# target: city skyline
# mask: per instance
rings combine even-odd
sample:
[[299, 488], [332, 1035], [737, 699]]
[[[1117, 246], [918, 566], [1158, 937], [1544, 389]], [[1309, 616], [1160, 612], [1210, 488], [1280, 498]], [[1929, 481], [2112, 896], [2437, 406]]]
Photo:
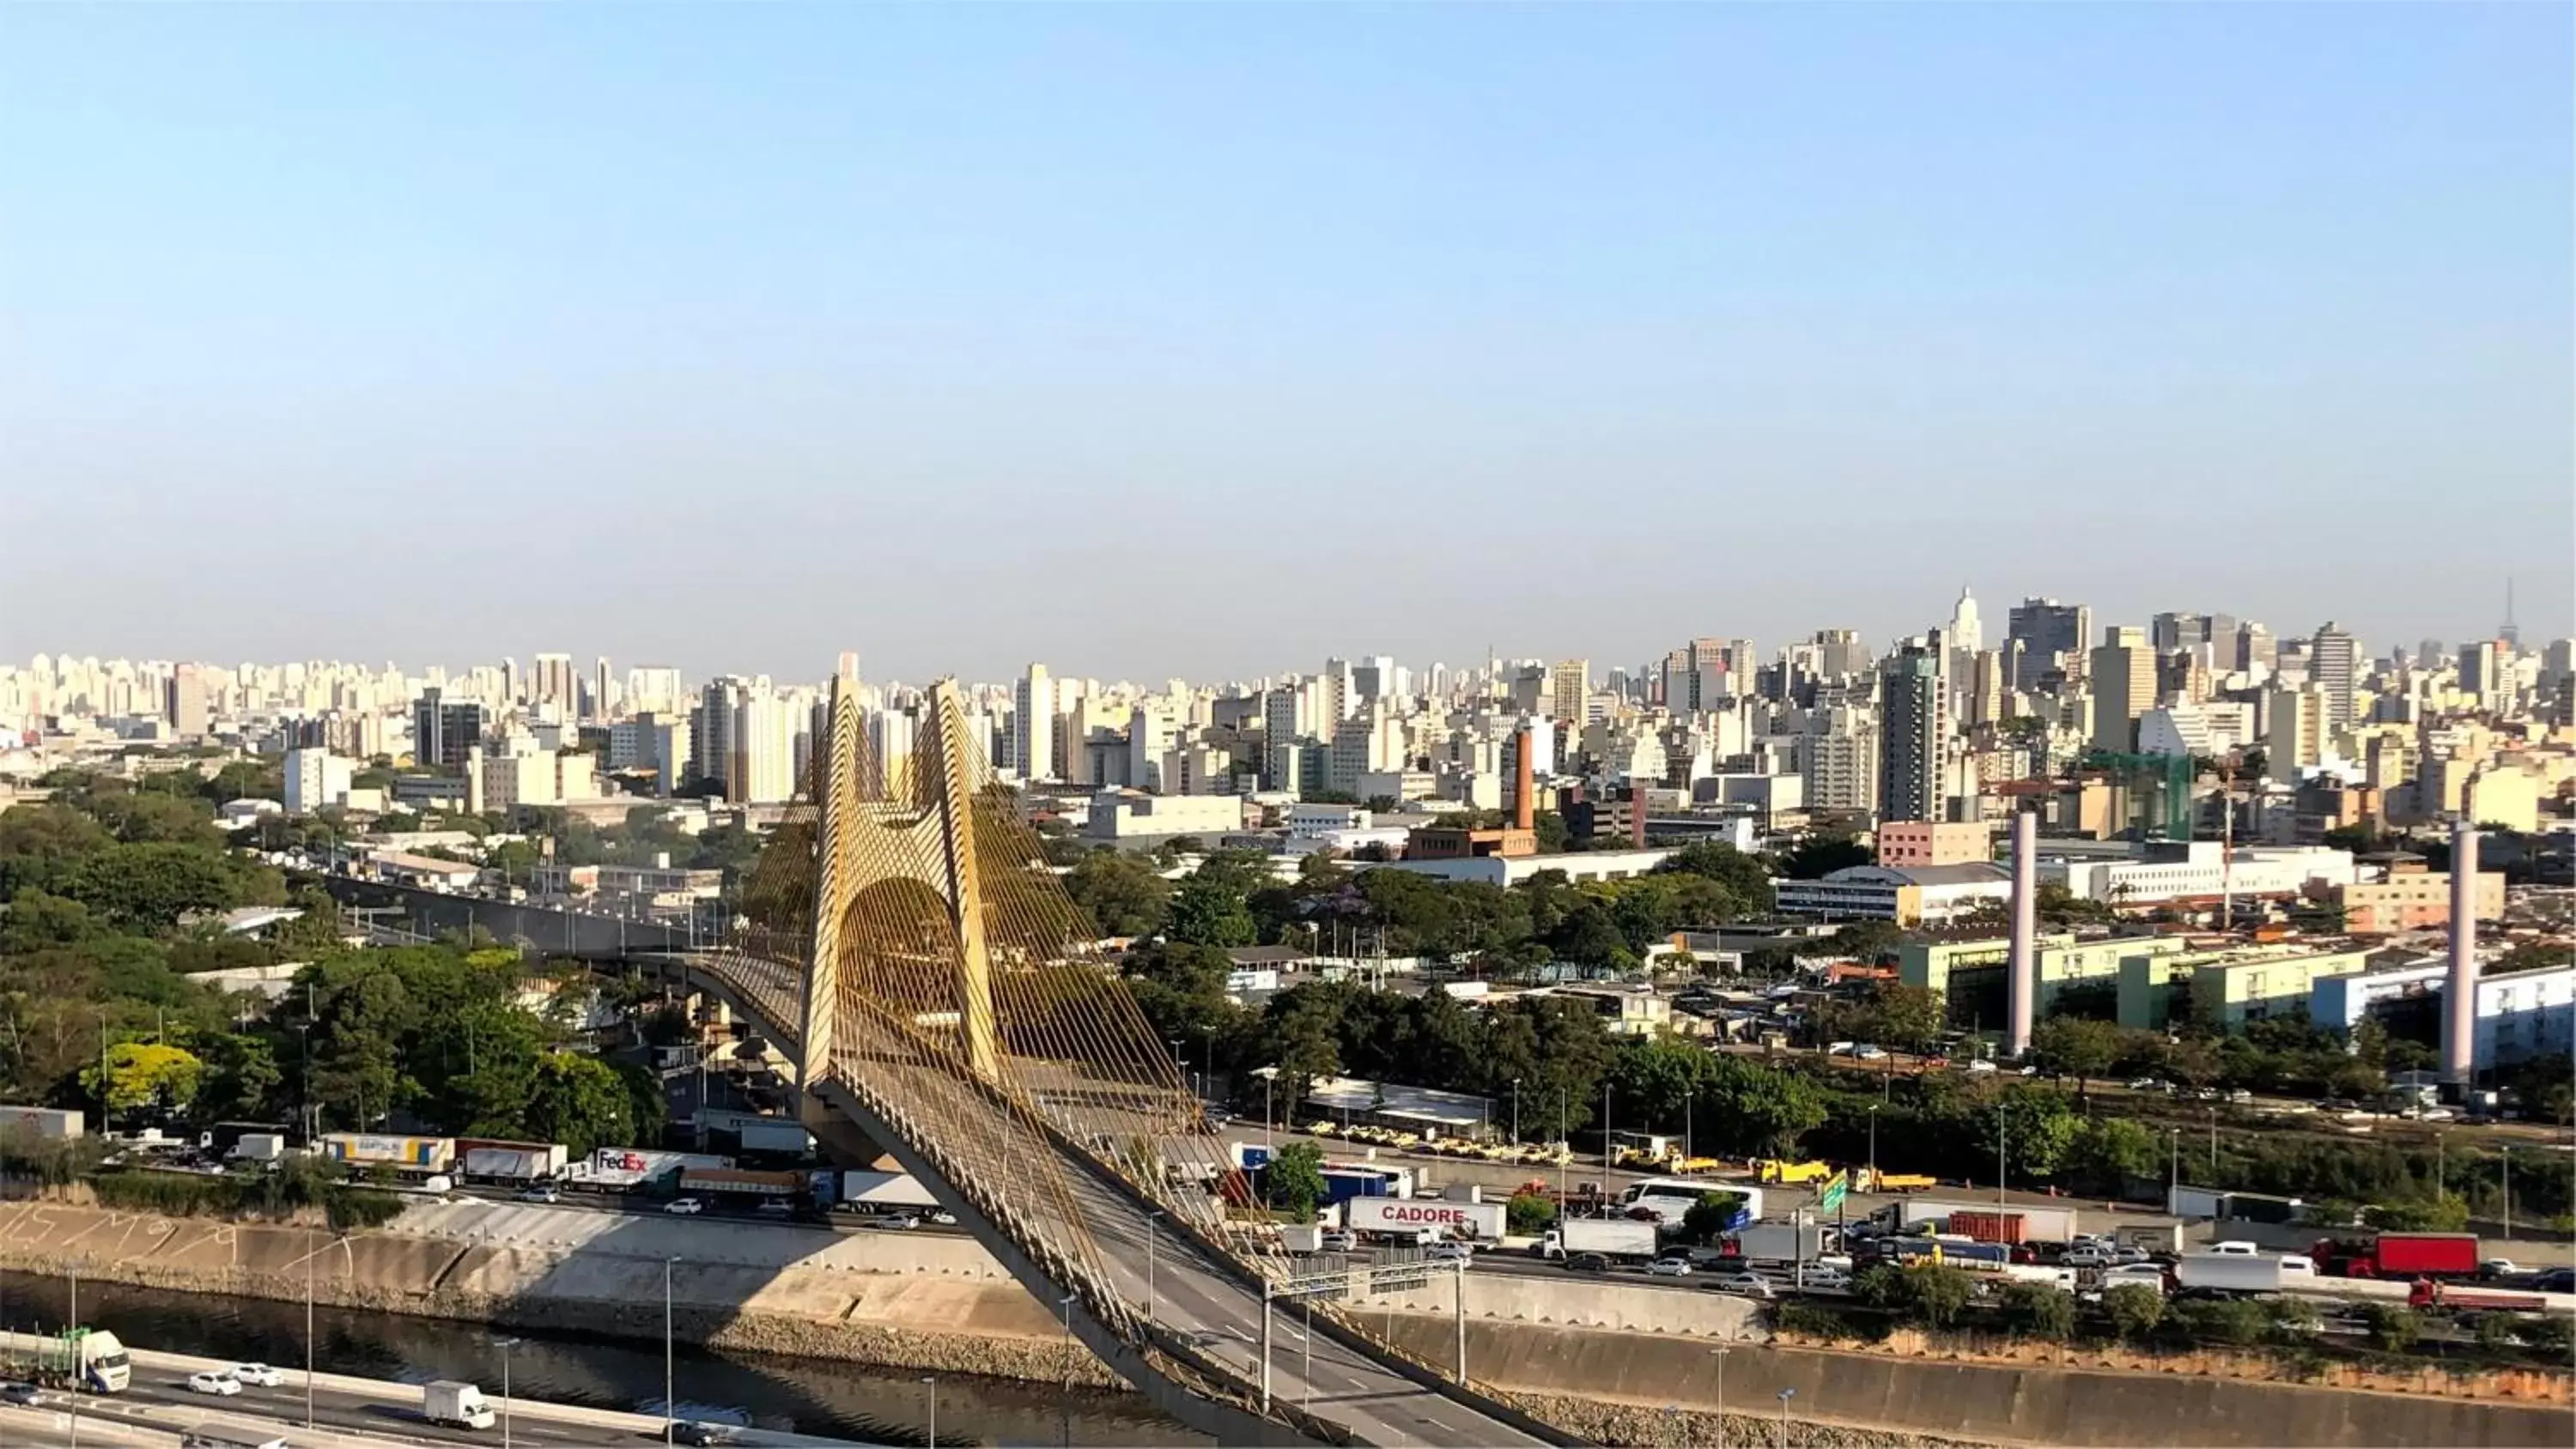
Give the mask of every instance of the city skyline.
[[996, 676], [1032, 657], [1103, 674], [1233, 675], [1346, 639], [1419, 659], [1477, 657], [1489, 642], [1603, 658], [1653, 648], [1657, 620], [1774, 640], [1829, 622], [1882, 642], [1921, 626], [1963, 577], [2089, 602], [2107, 620], [2205, 598], [2295, 631], [2333, 617], [2366, 638], [2484, 636], [2518, 576], [2527, 637], [2567, 633], [2576, 368], [2568, 343], [2569, 84], [2564, 16], [2544, 8], [1722, 7], [1621, 10], [660, 10], [618, 18], [579, 8], [11, 9], [0, 126], [33, 137], [0, 172], [0, 307], [15, 344], [0, 361], [14, 562], [0, 649], [240, 657], [511, 652], [583, 637], [611, 656], [798, 673], [859, 639], [888, 674]]

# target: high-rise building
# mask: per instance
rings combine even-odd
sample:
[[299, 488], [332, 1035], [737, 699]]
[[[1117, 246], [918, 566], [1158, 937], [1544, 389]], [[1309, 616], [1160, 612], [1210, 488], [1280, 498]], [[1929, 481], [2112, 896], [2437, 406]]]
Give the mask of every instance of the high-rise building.
[[689, 771], [690, 779], [712, 781], [727, 790], [727, 799], [735, 799], [730, 793], [731, 758], [735, 750], [738, 707], [747, 695], [748, 685], [736, 676], [720, 676], [703, 686], [689, 725], [693, 755]]
[[2124, 752], [2134, 749], [2137, 719], [2156, 703], [2156, 657], [2142, 629], [2126, 626], [2106, 627], [2102, 645], [2093, 650], [2088, 674], [2094, 709], [2092, 741], [2094, 748]]
[[1370, 656], [1362, 658], [1351, 670], [1351, 683], [1355, 700], [1360, 703], [1394, 698], [1398, 692], [1397, 667], [1390, 656]]
[[598, 722], [606, 722], [614, 716], [617, 702], [610, 661], [606, 655], [597, 657], [593, 674], [589, 719]]
[[2237, 630], [2232, 668], [2241, 672], [2272, 671], [2277, 666], [2277, 646], [2269, 628], [2259, 622], [2245, 621]]
[[2068, 677], [2080, 677], [2084, 671], [2084, 643], [2090, 635], [2090, 612], [2087, 606], [2062, 604], [2053, 598], [2027, 598], [2008, 612], [2008, 638], [2022, 643], [2021, 672], [2011, 683], [2016, 689], [2032, 689], [2044, 675], [2061, 672]]
[[1346, 659], [1327, 658], [1319, 682], [1322, 693], [1321, 714], [1314, 727], [1317, 734], [1329, 737], [1340, 721], [1351, 714], [1359, 702], [1354, 683], [1352, 667]]
[[733, 736], [727, 757], [726, 800], [738, 804], [784, 803], [796, 794], [796, 737], [800, 711], [789, 702], [765, 691], [745, 693], [735, 707]]
[[204, 667], [194, 663], [181, 663], [176, 665], [166, 688], [165, 718], [176, 735], [184, 739], [202, 738], [210, 731], [212, 719], [212, 692]]
[[679, 712], [683, 704], [683, 685], [679, 669], [667, 666], [641, 666], [628, 671], [625, 689], [625, 704], [632, 713], [661, 715]]
[[1938, 647], [1919, 641], [1911, 642], [1883, 662], [1880, 671], [1882, 702], [1880, 727], [1879, 814], [1883, 821], [1935, 821], [1941, 819], [1943, 751], [1948, 732], [1942, 662]]
[[1590, 691], [1588, 660], [1569, 659], [1558, 662], [1550, 672], [1549, 706], [1552, 716], [1579, 731], [1586, 721], [1586, 707]]
[[1978, 607], [1969, 588], [1963, 586], [1944, 639], [1948, 647], [1971, 656], [1983, 648], [1982, 625]]
[[290, 814], [310, 813], [344, 802], [352, 786], [353, 762], [324, 748], [300, 748], [287, 751], [283, 760], [283, 807]]
[[481, 747], [485, 731], [486, 715], [482, 703], [474, 701], [446, 702], [441, 689], [434, 687], [426, 688], [414, 705], [413, 758], [423, 766], [460, 767]]
[[1731, 693], [1728, 672], [1729, 640], [1702, 636], [1667, 654], [1662, 667], [1662, 701], [1667, 710], [1678, 715], [1717, 708], [1718, 701]]
[[2281, 783], [2295, 782], [2301, 770], [2321, 764], [2330, 731], [2331, 702], [2325, 689], [2313, 683], [2293, 688], [2276, 688], [2268, 694], [2265, 763], [2266, 777]]
[[1026, 782], [1052, 777], [1056, 763], [1054, 736], [1057, 712], [1055, 684], [1043, 663], [1031, 663], [1015, 686], [1011, 765]]
[[2511, 686], [2505, 677], [2512, 650], [2502, 640], [2483, 640], [2461, 645], [2459, 650], [2458, 683], [2462, 692], [2473, 697], [2481, 708], [2498, 708], [2508, 701]]
[[2356, 716], [2356, 691], [2359, 678], [2359, 646], [2353, 637], [2330, 621], [2318, 629], [2311, 642], [2307, 678], [2325, 690], [2329, 731], [2340, 730], [2351, 724]]
[[531, 702], [540, 706], [552, 705], [564, 710], [568, 717], [578, 706], [574, 668], [570, 655], [566, 653], [539, 653], [533, 660], [533, 696]]

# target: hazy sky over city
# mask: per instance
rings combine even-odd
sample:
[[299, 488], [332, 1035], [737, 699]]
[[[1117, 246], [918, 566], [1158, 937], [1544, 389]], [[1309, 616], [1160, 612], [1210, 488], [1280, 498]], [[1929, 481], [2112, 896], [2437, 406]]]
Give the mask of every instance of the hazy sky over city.
[[2570, 632], [2576, 345], [2571, 339], [2571, 42], [2566, 6], [1709, 5], [1693, 7], [7, 6], [0, 32], [0, 659], [46, 650], [162, 657], [453, 660], [542, 650], [816, 677], [853, 646], [874, 675], [1000, 674], [1031, 658], [1096, 676], [1250, 676], [1359, 652], [1455, 662], [1503, 651], [1638, 661], [1691, 635], [1920, 630], [1973, 582], [1994, 632], [2023, 592], [2086, 600], [2107, 623], [2170, 608], [2222, 609], [2301, 633], [2334, 616], [2374, 646], [2490, 633], [2516, 573], [2526, 638]]

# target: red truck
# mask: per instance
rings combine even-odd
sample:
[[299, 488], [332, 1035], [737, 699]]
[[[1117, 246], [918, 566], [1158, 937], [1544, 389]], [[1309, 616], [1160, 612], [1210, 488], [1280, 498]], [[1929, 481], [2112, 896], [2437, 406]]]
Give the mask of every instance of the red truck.
[[2383, 1233], [2371, 1238], [2327, 1239], [2317, 1243], [2309, 1255], [2323, 1275], [2351, 1278], [2401, 1278], [2422, 1279], [2475, 1278], [2480, 1267], [2479, 1241], [2474, 1235], [2434, 1233]]
[[2499, 1312], [2538, 1313], [2547, 1310], [2547, 1301], [2543, 1296], [2458, 1288], [2427, 1279], [2419, 1279], [2411, 1286], [2408, 1301], [2411, 1307], [2459, 1312]]

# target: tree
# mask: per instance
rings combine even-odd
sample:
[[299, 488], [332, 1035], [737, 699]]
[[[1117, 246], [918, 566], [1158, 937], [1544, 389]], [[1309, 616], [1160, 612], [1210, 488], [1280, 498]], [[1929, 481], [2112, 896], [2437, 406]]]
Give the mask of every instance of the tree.
[[1895, 1305], [1908, 1319], [1934, 1329], [1949, 1328], [1975, 1296], [1975, 1282], [1966, 1271], [1941, 1265], [1925, 1265], [1898, 1270], [1895, 1282]]
[[2075, 1296], [2052, 1284], [2017, 1281], [2006, 1286], [2002, 1301], [2003, 1316], [2012, 1331], [2021, 1336], [2062, 1342], [2073, 1335], [2076, 1316]]
[[1999, 1131], [2011, 1174], [2027, 1179], [2052, 1177], [2064, 1167], [2081, 1123], [2063, 1093], [2034, 1083], [2011, 1086], [1978, 1119], [1981, 1160], [1988, 1164], [1995, 1163]]
[[1850, 835], [1816, 835], [1805, 840], [1781, 857], [1781, 873], [1790, 879], [1805, 880], [1820, 879], [1837, 870], [1870, 863], [1871, 852]]
[[2270, 1318], [2260, 1303], [2247, 1299], [2189, 1300], [2172, 1305], [2168, 1319], [2193, 1341], [2241, 1347], [2261, 1342], [2269, 1330]]
[[2081, 1121], [2067, 1158], [2068, 1169], [2083, 1184], [2106, 1195], [2120, 1194], [2129, 1182], [2154, 1176], [2160, 1155], [2160, 1145], [2153, 1131], [2132, 1119], [2107, 1117]]
[[1142, 936], [1161, 928], [1172, 892], [1170, 885], [1138, 856], [1106, 848], [1092, 851], [1077, 861], [1062, 879], [1072, 899], [1090, 913], [1100, 936]]
[[632, 1107], [627, 1085], [615, 1069], [596, 1059], [569, 1052], [557, 1052], [546, 1057], [538, 1068], [525, 1119], [529, 1133], [536, 1140], [563, 1143], [573, 1156], [586, 1156], [598, 1147], [633, 1144], [636, 1138]]
[[1243, 892], [1226, 880], [1194, 878], [1184, 882], [1172, 898], [1165, 932], [1175, 941], [1215, 947], [1232, 947], [1252, 945], [1258, 935]]
[[1322, 1152], [1313, 1142], [1298, 1141], [1288, 1144], [1275, 1154], [1264, 1171], [1265, 1193], [1270, 1206], [1298, 1222], [1311, 1221], [1327, 1190], [1322, 1171]]
[[1744, 1200], [1734, 1193], [1712, 1191], [1703, 1193], [1685, 1212], [1682, 1225], [1683, 1235], [1693, 1243], [1705, 1245], [1715, 1243], [1727, 1229]]
[[2075, 1077], [2079, 1097], [2086, 1096], [2088, 1079], [2108, 1073], [2119, 1054], [2123, 1042], [2119, 1029], [2112, 1023], [2080, 1017], [2055, 1016], [2040, 1024], [2031, 1036], [2033, 1063], [2049, 1075]]
[[1519, 1193], [1510, 1198], [1506, 1207], [1506, 1231], [1515, 1236], [1534, 1236], [1544, 1231], [1555, 1222], [1558, 1212], [1555, 1204], [1546, 1196], [1535, 1193]]
[[1872, 1002], [1880, 1042], [1919, 1054], [1930, 1049], [1938, 1040], [1944, 1025], [1945, 1008], [1941, 997], [1928, 988], [1883, 981], [1876, 984]]
[[[181, 1048], [162, 1044], [129, 1042], [111, 1046], [105, 1054], [108, 1108], [112, 1111], [128, 1111], [149, 1105], [184, 1111], [196, 1096], [205, 1070], [199, 1057]], [[80, 1075], [85, 1094], [95, 1099], [99, 1089], [99, 1068], [91, 1067]]]
[[1721, 842], [1699, 841], [1685, 846], [1664, 862], [1663, 871], [1700, 876], [1720, 886], [1725, 894], [1726, 918], [1765, 913], [1772, 909], [1773, 897], [1769, 874], [1758, 859]]
[[2372, 1302], [2364, 1305], [2362, 1313], [2367, 1340], [2374, 1349], [2390, 1353], [2401, 1353], [2411, 1348], [2421, 1335], [2423, 1320], [2419, 1313], [2404, 1304]]
[[2116, 1335], [2124, 1341], [2139, 1343], [2148, 1339], [2165, 1316], [2166, 1301], [2161, 1291], [2143, 1284], [2125, 1283], [2113, 1286], [2102, 1294], [2102, 1305]]

